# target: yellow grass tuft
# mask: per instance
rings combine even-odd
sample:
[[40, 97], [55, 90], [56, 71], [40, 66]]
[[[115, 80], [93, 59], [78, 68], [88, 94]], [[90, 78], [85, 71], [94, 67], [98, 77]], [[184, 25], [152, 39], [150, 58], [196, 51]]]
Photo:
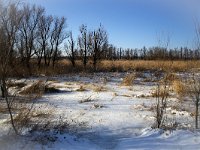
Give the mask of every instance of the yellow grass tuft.
[[132, 86], [133, 84], [134, 79], [136, 78], [135, 75], [136, 74], [131, 73], [133, 74], [129, 74], [124, 77], [122, 82], [121, 85], [124, 86]]
[[175, 82], [174, 80], [172, 86], [174, 91], [180, 96], [184, 96], [186, 93], [186, 87], [183, 82], [179, 80], [175, 80]]

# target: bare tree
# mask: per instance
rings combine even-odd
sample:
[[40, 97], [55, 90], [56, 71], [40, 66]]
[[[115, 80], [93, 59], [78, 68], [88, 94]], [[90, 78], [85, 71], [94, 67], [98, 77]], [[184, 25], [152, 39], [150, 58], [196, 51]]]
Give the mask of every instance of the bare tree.
[[40, 19], [39, 21], [38, 28], [38, 34], [39, 36], [37, 41], [39, 45], [38, 46], [37, 52], [36, 54], [38, 58], [38, 67], [40, 67], [41, 61], [44, 56], [45, 65], [46, 63], [47, 65], [47, 51], [49, 47], [49, 40], [50, 38], [52, 25], [53, 21], [53, 17], [51, 15], [47, 16], [44, 14], [43, 14]]
[[[15, 3], [12, 3], [7, 6], [3, 6], [5, 7], [1, 8], [0, 15], [1, 18], [0, 23], [0, 80], [2, 95], [6, 102], [8, 111], [10, 116], [11, 122], [11, 124], [16, 134], [18, 133], [14, 123], [11, 104], [12, 102], [13, 101], [8, 98], [7, 80], [13, 68], [11, 64], [11, 57], [13, 61], [13, 59], [16, 57], [13, 57], [14, 50], [14, 46], [16, 39], [16, 35], [18, 28], [18, 23], [19, 19], [17, 15], [19, 15], [18, 13], [18, 9]], [[16, 14], [11, 14], [14, 13]]]
[[106, 47], [104, 46], [108, 45], [108, 37], [107, 33], [101, 24], [100, 26], [97, 30], [93, 30], [95, 31], [89, 33], [89, 43], [91, 51], [91, 54], [93, 62], [93, 67], [96, 72], [97, 69], [97, 63], [101, 58], [101, 56], [104, 50], [103, 47]]
[[66, 21], [66, 19], [64, 17], [58, 18], [59, 17], [55, 18], [53, 33], [51, 34], [53, 34], [51, 40], [51, 50], [53, 50], [52, 57], [52, 64], [54, 68], [55, 64], [55, 63], [58, 58], [59, 54], [59, 47], [67, 37], [67, 34], [63, 31], [65, 31]]
[[21, 41], [20, 39], [21, 44], [18, 44], [22, 46], [20, 49], [21, 50], [20, 52], [22, 60], [25, 61], [26, 65], [29, 70], [29, 73], [31, 73], [30, 65], [30, 61], [32, 57], [36, 54], [35, 43], [38, 36], [37, 31], [37, 27], [42, 14], [44, 13], [44, 8], [38, 7], [37, 8], [34, 4], [33, 6], [28, 5], [24, 5], [23, 10], [22, 9], [23, 17], [20, 26], [20, 32], [19, 37], [20, 35]]
[[69, 39], [67, 44], [66, 45], [66, 53], [67, 53], [72, 64], [73, 68], [75, 68], [75, 62], [77, 54], [77, 50], [75, 48], [75, 40], [73, 38], [72, 32], [70, 32], [69, 35]]
[[87, 30], [87, 26], [85, 25], [81, 25], [79, 30], [80, 30], [81, 35], [78, 37], [78, 44], [80, 51], [80, 53], [84, 67], [85, 71], [86, 70], [86, 66], [88, 61], [89, 48], [88, 39], [89, 39]]

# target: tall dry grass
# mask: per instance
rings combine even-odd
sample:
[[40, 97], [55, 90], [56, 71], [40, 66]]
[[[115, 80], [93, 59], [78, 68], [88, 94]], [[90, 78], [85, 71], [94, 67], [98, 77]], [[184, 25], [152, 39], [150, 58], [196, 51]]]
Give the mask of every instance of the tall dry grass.
[[[192, 61], [185, 61], [179, 60], [181, 61], [159, 60], [118, 60], [114, 61], [110, 60], [101, 60], [97, 65], [97, 72], [116, 72], [137, 71], [153, 71], [157, 70], [162, 71], [174, 72], [185, 71], [196, 68], [200, 68], [200, 60]], [[31, 75], [28, 70], [25, 66], [21, 65], [17, 67], [17, 71], [12, 70], [10, 73], [11, 75], [9, 76], [24, 76], [22, 77], [33, 75], [45, 75], [49, 76], [52, 75], [67, 74], [71, 73], [88, 72], [93, 72], [93, 66], [92, 61], [89, 61], [85, 70], [81, 61], [79, 60], [76, 61], [76, 67], [74, 68], [73, 69], [72, 65], [69, 60], [65, 59], [61, 59], [63, 60], [59, 60], [55, 67], [50, 66], [48, 67], [43, 64], [42, 64], [40, 68], [37, 67], [37, 63], [35, 62], [31, 62]]]
[[153, 70], [161, 70], [166, 71], [168, 70], [176, 72], [179, 71], [186, 71], [193, 68], [200, 68], [200, 61], [170, 61], [154, 60], [150, 60], [144, 61], [146, 60], [122, 60], [112, 61], [104, 60], [106, 61], [102, 61], [99, 66], [99, 70], [106, 71], [125, 71], [134, 70], [138, 71]]

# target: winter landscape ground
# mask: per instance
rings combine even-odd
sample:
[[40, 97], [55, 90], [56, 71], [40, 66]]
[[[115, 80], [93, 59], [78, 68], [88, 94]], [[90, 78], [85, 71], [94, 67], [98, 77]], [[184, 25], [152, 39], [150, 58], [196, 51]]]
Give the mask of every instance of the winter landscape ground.
[[[79, 149], [91, 150], [96, 149], [116, 149], [120, 150], [125, 149], [140, 149], [144, 150], [151, 149], [172, 149], [177, 150], [188, 149], [195, 150], [200, 149], [200, 132], [194, 129], [194, 107], [191, 99], [185, 97], [182, 101], [173, 87], [170, 90], [170, 94], [168, 98], [168, 105], [166, 111], [166, 128], [162, 129], [154, 128], [156, 112], [155, 111], [156, 99], [153, 93], [156, 91], [156, 75], [152, 72], [135, 72], [131, 73], [106, 73], [84, 74], [78, 74], [47, 77], [33, 77], [26, 79], [11, 79], [15, 84], [8, 90], [12, 93], [16, 93], [16, 95], [23, 95], [28, 88], [32, 85], [39, 82], [44, 82], [51, 90], [47, 91], [33, 103], [23, 101], [17, 103], [30, 108], [33, 104], [33, 109], [31, 115], [31, 119], [35, 119], [34, 123], [38, 125], [29, 124], [30, 120], [26, 120], [25, 125], [20, 125], [22, 136], [18, 136], [14, 134], [8, 122], [9, 118], [8, 114], [1, 111], [0, 126], [0, 145], [2, 150], [43, 149], [70, 149], [74, 150]], [[125, 78], [130, 75], [135, 75], [130, 85], [125, 84]], [[177, 76], [184, 79], [185, 73], [178, 73]], [[19, 87], [20, 83], [25, 83], [24, 86]]]
[[100, 0], [0, 0], [0, 150], [200, 150], [200, 16], [200, 0]]

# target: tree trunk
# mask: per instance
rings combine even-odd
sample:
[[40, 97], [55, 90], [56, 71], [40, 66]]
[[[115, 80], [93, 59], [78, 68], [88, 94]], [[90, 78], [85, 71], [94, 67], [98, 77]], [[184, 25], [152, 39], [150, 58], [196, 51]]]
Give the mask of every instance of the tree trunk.
[[2, 85], [3, 83], [3, 89], [5, 94], [5, 98], [7, 106], [8, 111], [10, 116], [11, 122], [11, 124], [16, 134], [18, 135], [18, 132], [15, 126], [13, 117], [12, 113], [12, 109], [10, 105], [10, 103], [8, 99], [8, 93], [5, 80], [3, 79], [2, 83], [3, 81]]
[[197, 101], [196, 106], [196, 110], [195, 114], [196, 112], [195, 117], [195, 128], [198, 129], [198, 115], [199, 111], [198, 113], [199, 106], [199, 103]]

